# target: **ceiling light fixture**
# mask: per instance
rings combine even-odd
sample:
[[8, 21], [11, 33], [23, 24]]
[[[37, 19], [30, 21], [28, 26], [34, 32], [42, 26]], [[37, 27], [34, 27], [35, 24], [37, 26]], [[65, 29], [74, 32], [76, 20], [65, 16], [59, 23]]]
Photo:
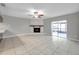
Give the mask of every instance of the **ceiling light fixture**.
[[40, 18], [45, 15], [44, 14], [43, 12], [38, 10], [39, 11], [35, 11], [34, 14], [35, 18]]

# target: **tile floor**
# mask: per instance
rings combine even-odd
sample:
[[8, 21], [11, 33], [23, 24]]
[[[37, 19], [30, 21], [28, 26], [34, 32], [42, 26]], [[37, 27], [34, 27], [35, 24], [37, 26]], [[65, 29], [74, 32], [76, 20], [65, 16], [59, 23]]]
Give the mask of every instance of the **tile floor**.
[[79, 55], [79, 42], [76, 42], [69, 40], [61, 38], [54, 37], [48, 36], [38, 36], [40, 35], [36, 36], [37, 35], [33, 36], [25, 36], [15, 37], [7, 38], [3, 39], [1, 43], [0, 44], [0, 55]]

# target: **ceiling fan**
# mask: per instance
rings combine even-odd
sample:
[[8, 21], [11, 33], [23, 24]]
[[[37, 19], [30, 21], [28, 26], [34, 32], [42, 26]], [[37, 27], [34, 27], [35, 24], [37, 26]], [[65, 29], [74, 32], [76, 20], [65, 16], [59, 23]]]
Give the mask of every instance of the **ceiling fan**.
[[43, 11], [39, 10], [34, 10], [36, 11], [30, 11], [29, 16], [32, 16], [34, 18], [42, 18], [44, 15]]

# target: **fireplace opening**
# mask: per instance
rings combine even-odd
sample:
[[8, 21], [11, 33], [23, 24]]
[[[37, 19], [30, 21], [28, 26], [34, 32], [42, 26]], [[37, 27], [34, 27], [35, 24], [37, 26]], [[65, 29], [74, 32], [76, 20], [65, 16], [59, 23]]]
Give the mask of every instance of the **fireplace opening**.
[[34, 33], [40, 33], [40, 28], [34, 28]]

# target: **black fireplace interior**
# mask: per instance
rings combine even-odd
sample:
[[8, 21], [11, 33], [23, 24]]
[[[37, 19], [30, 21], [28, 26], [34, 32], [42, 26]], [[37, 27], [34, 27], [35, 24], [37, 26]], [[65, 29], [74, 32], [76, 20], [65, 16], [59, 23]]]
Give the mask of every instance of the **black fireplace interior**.
[[34, 28], [34, 33], [40, 33], [40, 28]]

